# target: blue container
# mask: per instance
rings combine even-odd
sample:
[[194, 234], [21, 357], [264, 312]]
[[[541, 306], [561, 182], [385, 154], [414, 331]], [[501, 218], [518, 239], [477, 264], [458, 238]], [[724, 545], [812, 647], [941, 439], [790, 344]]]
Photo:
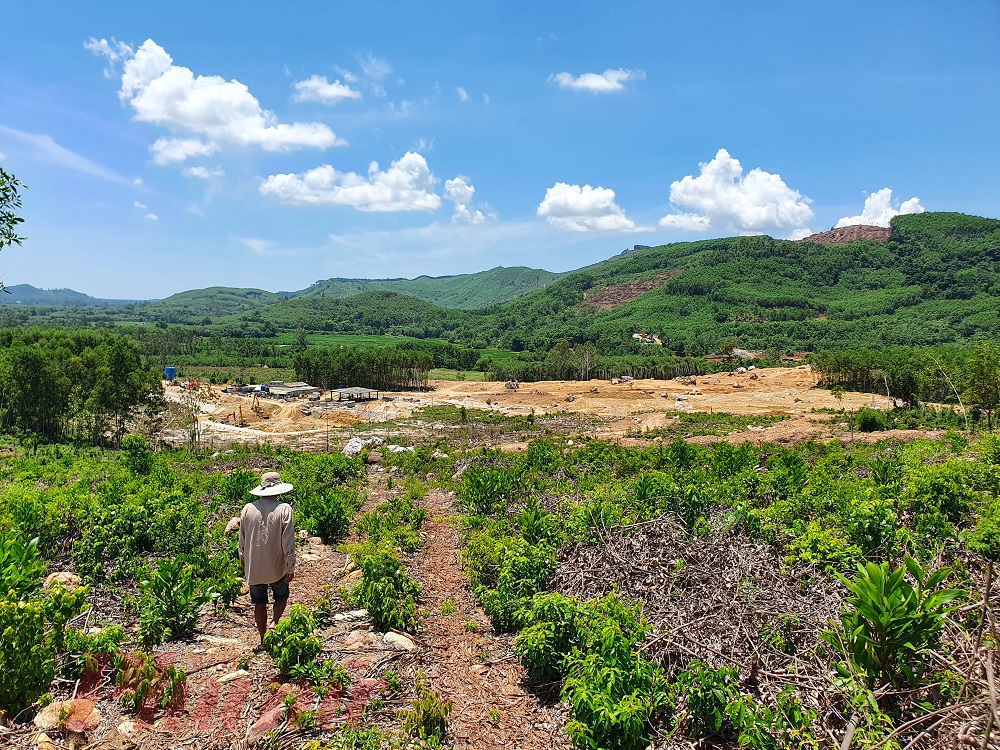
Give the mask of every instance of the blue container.
[[168, 366], [164, 368], [164, 372], [165, 378], [168, 382], [172, 382], [176, 378], [177, 372], [177, 367]]

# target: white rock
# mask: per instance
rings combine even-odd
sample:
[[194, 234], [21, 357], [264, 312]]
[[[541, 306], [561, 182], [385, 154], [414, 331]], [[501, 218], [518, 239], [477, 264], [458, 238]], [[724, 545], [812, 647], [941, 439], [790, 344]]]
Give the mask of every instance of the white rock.
[[336, 621], [356, 621], [363, 620], [368, 618], [368, 612], [364, 609], [357, 610], [339, 613], [335, 614], [333, 618]]
[[404, 650], [411, 653], [417, 651], [418, 647], [414, 641], [403, 635], [391, 631], [384, 634], [383, 641], [386, 643], [394, 646], [399, 649]]
[[224, 683], [250, 676], [249, 670], [239, 669], [239, 670], [229, 673], [218, 678], [217, 682]]
[[305, 553], [301, 555], [301, 559], [308, 562], [313, 561], [317, 561], [322, 559], [322, 556], [314, 553]]

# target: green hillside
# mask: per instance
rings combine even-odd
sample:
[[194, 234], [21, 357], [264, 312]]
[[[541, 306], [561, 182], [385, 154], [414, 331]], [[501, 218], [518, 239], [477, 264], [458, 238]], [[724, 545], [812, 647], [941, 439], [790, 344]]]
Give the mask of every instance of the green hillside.
[[412, 279], [390, 279], [376, 280], [335, 278], [317, 282], [308, 288], [291, 296], [298, 297], [321, 297], [339, 299], [371, 291], [387, 291], [416, 298], [446, 308], [470, 310], [483, 308], [505, 302], [552, 283], [560, 274], [525, 267], [497, 268], [472, 274], [438, 277], [422, 276]]
[[167, 322], [190, 322], [199, 321], [206, 317], [212, 319], [256, 309], [277, 303], [283, 299], [282, 295], [258, 289], [246, 289], [223, 287], [210, 287], [204, 289], [192, 290], [173, 295], [162, 300], [152, 301], [137, 305], [134, 310], [135, 314], [142, 319], [151, 320], [163, 320]]
[[582, 270], [562, 275], [550, 285], [489, 310], [467, 311], [446, 310], [415, 299], [384, 293], [380, 296], [361, 295], [341, 300], [299, 298], [261, 309], [253, 316], [282, 329], [298, 327], [344, 333], [388, 333], [440, 337], [469, 346], [546, 351], [562, 336], [575, 343], [593, 342], [602, 352], [644, 352], [631, 334], [646, 330], [659, 336], [668, 351], [697, 356], [717, 350], [727, 338], [746, 348], [829, 349], [900, 344], [925, 345], [963, 341], [980, 336], [1000, 337], [1000, 221], [946, 212], [896, 217], [889, 242], [862, 240], [841, 246], [776, 240], [765, 236], [714, 239], [636, 250]]
[[6, 293], [0, 293], [0, 305], [17, 305], [67, 307], [97, 307], [120, 306], [132, 304], [130, 300], [112, 300], [95, 298], [85, 294], [69, 289], [40, 289], [27, 284], [20, 284], [5, 287]]

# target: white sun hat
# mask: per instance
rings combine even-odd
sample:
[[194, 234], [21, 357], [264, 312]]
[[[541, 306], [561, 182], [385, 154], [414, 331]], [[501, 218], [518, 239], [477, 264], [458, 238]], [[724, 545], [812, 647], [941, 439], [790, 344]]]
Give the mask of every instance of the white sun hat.
[[260, 497], [270, 497], [284, 494], [293, 490], [293, 485], [282, 481], [279, 472], [267, 472], [262, 475], [260, 485], [250, 490], [250, 494]]

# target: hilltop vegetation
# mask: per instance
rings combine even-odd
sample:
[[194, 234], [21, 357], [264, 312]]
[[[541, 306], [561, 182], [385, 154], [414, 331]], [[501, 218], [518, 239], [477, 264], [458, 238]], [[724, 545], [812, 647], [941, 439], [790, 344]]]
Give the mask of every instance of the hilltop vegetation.
[[349, 297], [371, 291], [389, 291], [408, 296], [446, 308], [472, 310], [500, 304], [551, 283], [561, 275], [547, 271], [523, 267], [496, 268], [472, 274], [436, 277], [422, 276], [412, 279], [331, 279], [317, 282], [305, 290], [294, 294], [295, 297], [324, 297], [338, 299]]
[[[501, 304], [475, 310], [452, 309], [390, 291], [368, 291], [348, 297], [332, 298], [359, 282], [332, 282], [311, 287], [307, 295], [284, 299], [255, 290], [202, 290], [144, 306], [65, 312], [56, 309], [6, 310], [3, 325], [33, 321], [77, 325], [140, 319], [186, 321], [197, 335], [272, 337], [290, 331], [439, 338], [468, 348], [547, 352], [562, 338], [573, 346], [592, 343], [602, 355], [650, 354], [651, 349], [633, 341], [632, 334], [645, 330], [660, 337], [664, 352], [680, 356], [702, 356], [718, 350], [728, 341], [747, 349], [833, 350], [891, 345], [926, 346], [1000, 336], [1000, 221], [951, 213], [929, 213], [895, 217], [889, 241], [860, 240], [839, 246], [777, 240], [765, 236], [726, 238], [640, 249], [553, 279], [548, 285]], [[435, 285], [438, 298], [455, 305], [473, 303], [466, 295], [473, 280], [482, 286], [478, 300], [498, 293], [488, 285], [528, 276], [538, 282], [544, 277], [524, 269], [496, 269], [483, 274], [406, 282], [412, 292]]]

